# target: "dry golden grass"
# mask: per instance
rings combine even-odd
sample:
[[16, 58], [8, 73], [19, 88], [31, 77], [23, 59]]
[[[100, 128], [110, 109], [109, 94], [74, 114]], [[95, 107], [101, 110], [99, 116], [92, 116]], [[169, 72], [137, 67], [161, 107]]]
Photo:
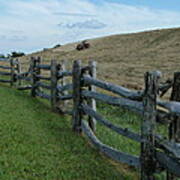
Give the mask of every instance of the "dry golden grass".
[[41, 56], [44, 62], [47, 62], [51, 59], [63, 60], [67, 60], [69, 66], [72, 66], [72, 61], [74, 60], [81, 59], [85, 63], [90, 60], [96, 60], [98, 65], [98, 78], [103, 79], [108, 79], [108, 81], [134, 89], [141, 89], [143, 85], [143, 76], [146, 71], [159, 70], [163, 72], [163, 78], [166, 79], [172, 76], [174, 71], [179, 71], [180, 67], [180, 27], [175, 29], [170, 29], [160, 30], [145, 32], [130, 34], [122, 35], [116, 35], [100, 38], [89, 40], [92, 48], [82, 51], [77, 51], [75, 48], [77, 43], [68, 44], [55, 49], [50, 49], [32, 54], [22, 58], [21, 61], [26, 64], [27, 64], [30, 56]]

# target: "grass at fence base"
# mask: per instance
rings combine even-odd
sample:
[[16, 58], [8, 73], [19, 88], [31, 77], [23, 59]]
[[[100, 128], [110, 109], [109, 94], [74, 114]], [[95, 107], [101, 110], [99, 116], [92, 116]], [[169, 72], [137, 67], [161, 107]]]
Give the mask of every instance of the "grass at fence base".
[[53, 113], [47, 105], [40, 102], [39, 98], [31, 98], [28, 93], [21, 92], [1, 85], [0, 90], [1, 97], [0, 100], [0, 154], [0, 180], [25, 180], [29, 179], [36, 180], [59, 180], [63, 179], [67, 180], [78, 179], [119, 179], [122, 177], [123, 180], [129, 178], [123, 177], [122, 172], [118, 170], [119, 166], [110, 164], [108, 159], [101, 156], [99, 154], [96, 150], [90, 147], [85, 138], [82, 137], [72, 132], [71, 127], [70, 118], [66, 117], [61, 117], [60, 115]]
[[[98, 112], [107, 120], [120, 127], [126, 128], [130, 130], [139, 134], [141, 133], [141, 124], [142, 118], [136, 114], [131, 112], [127, 110], [122, 109], [118, 107], [116, 107], [98, 102], [97, 105]], [[113, 131], [101, 125], [101, 124], [97, 123], [97, 130], [96, 134], [98, 137], [103, 143], [115, 148], [121, 151], [122, 152], [138, 156], [140, 155], [140, 143], [138, 143], [125, 137], [120, 135]], [[129, 174], [129, 179], [134, 179], [136, 178], [138, 179], [141, 178], [137, 176], [137, 173], [140, 173], [140, 171], [134, 168], [130, 169], [128, 166], [124, 165], [125, 166], [121, 167], [121, 171], [123, 170], [124, 174], [127, 174], [127, 178]], [[157, 124], [156, 131], [156, 133], [161, 135], [165, 137], [167, 137], [167, 126], [159, 124]], [[155, 174], [157, 180], [162, 180], [166, 179], [166, 174], [167, 173], [163, 172], [159, 174]]]
[[[73, 133], [71, 129], [71, 119], [67, 116], [61, 116], [52, 112], [51, 111], [48, 101], [37, 98], [30, 97], [29, 92], [18, 91], [9, 87], [1, 86], [0, 91], [1, 96], [0, 101], [0, 155], [0, 180], [23, 179], [41, 180], [82, 179], [110, 179], [135, 180], [139, 179], [139, 171], [124, 164], [120, 164], [113, 161], [96, 151], [87, 141], [87, 139]], [[141, 118], [132, 113], [123, 110], [119, 108], [98, 103], [98, 110], [105, 117], [112, 122], [120, 126], [131, 129], [135, 132], [140, 132], [140, 124]], [[105, 143], [124, 152], [139, 156], [140, 151], [140, 147], [138, 143], [121, 136], [98, 124], [97, 125], [97, 136]], [[164, 174], [162, 175], [158, 175], [157, 179], [161, 180], [164, 179]], [[160, 128], [161, 132], [164, 133], [164, 129]]]

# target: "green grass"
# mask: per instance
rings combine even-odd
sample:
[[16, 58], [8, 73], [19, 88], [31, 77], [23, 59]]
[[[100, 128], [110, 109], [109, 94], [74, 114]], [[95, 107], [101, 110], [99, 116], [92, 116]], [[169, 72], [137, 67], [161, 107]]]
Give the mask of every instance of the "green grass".
[[[27, 93], [3, 86], [1, 86], [0, 89], [1, 98], [0, 103], [0, 137], [0, 179], [3, 180], [52, 180], [94, 179], [110, 179], [135, 180], [139, 179], [139, 170], [127, 166], [127, 165], [114, 162], [107, 158], [97, 151], [90, 145], [85, 137], [72, 132], [71, 125], [71, 118], [68, 116], [62, 116], [51, 111], [48, 101], [42, 100], [39, 98], [33, 98]], [[135, 132], [140, 133], [141, 118], [133, 113], [125, 110], [100, 103], [98, 103], [97, 109], [106, 119], [119, 126], [133, 130]], [[138, 156], [140, 153], [140, 144], [126, 138], [98, 124], [96, 135], [102, 142], [124, 152]], [[163, 126], [158, 127], [158, 132], [165, 134], [166, 130]], [[162, 180], [166, 177], [163, 175], [158, 175], [157, 179]]]
[[47, 105], [38, 99], [29, 97], [29, 94], [6, 87], [0, 86], [0, 92], [1, 96], [0, 103], [0, 149], [0, 179], [3, 180], [61, 180], [84, 179], [126, 179], [118, 169], [117, 166], [110, 163], [108, 159], [102, 156], [93, 148], [87, 143], [86, 139], [72, 132], [70, 118], [60, 116], [60, 115], [53, 113]]
[[[141, 133], [141, 124], [142, 118], [134, 113], [131, 112], [127, 110], [122, 109], [118, 107], [114, 107], [106, 104], [98, 103], [98, 110], [105, 118], [118, 126], [126, 128], [130, 130], [139, 134]], [[137, 156], [141, 155], [140, 154], [140, 143], [139, 143], [117, 134], [117, 133], [101, 125], [97, 124], [97, 135], [102, 142], [115, 148], [123, 152]], [[133, 179], [133, 180], [137, 178], [137, 179], [141, 178], [138, 175], [140, 174], [139, 170], [132, 168], [128, 168], [123, 170], [126, 175], [126, 178]], [[167, 137], [167, 126], [159, 124], [157, 124], [156, 133]], [[165, 175], [167, 173], [163, 172], [159, 174], [155, 174], [157, 180], [162, 180], [166, 179]], [[122, 167], [121, 170], [122, 172]]]
[[[133, 113], [130, 112], [119, 108], [104, 104], [100, 103], [99, 105], [98, 103], [98, 109], [101, 114], [108, 120], [114, 124], [118, 126], [132, 130], [132, 131], [140, 134], [140, 131], [141, 117], [138, 116]], [[104, 143], [109, 145], [113, 147], [133, 155], [139, 155], [140, 151], [140, 144], [123, 136], [119, 135], [115, 132], [99, 124], [98, 123], [97, 130], [97, 135]]]

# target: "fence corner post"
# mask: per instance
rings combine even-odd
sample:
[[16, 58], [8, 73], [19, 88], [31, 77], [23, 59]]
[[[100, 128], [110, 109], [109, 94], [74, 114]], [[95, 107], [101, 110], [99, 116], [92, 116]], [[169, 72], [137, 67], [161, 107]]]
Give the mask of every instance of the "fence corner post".
[[82, 132], [81, 131], [82, 114], [81, 109], [80, 111], [81, 100], [82, 102], [81, 95], [81, 74], [82, 76], [81, 61], [79, 60], [75, 61], [74, 60], [73, 69], [73, 73], [72, 71], [73, 79], [73, 111], [72, 122], [73, 130], [78, 133]]
[[[175, 142], [180, 143], [180, 117], [174, 116], [173, 116], [170, 123], [169, 128], [169, 138], [170, 142], [172, 140]], [[170, 99], [172, 101], [176, 101], [180, 102], [180, 72], [175, 72], [174, 75], [174, 79], [173, 84], [172, 91]], [[167, 180], [175, 180], [177, 179], [176, 176], [172, 174], [167, 171]]]
[[57, 85], [58, 77], [57, 79], [58, 74], [56, 73], [58, 73], [57, 62], [56, 60], [51, 60], [51, 106], [53, 111], [56, 112], [57, 112], [57, 106], [58, 98]]
[[154, 173], [156, 169], [155, 149], [155, 138], [156, 118], [156, 109], [158, 89], [158, 84], [160, 76], [160, 72], [147, 72], [145, 75], [145, 90], [143, 100], [143, 104], [144, 108], [143, 117], [141, 128], [141, 136], [143, 140], [141, 144], [141, 157], [140, 155], [141, 163], [141, 180], [154, 180]]
[[[96, 69], [96, 61], [89, 61], [89, 68], [90, 66], [89, 74], [92, 78], [96, 79], [97, 74]], [[97, 131], [96, 130], [96, 122], [95, 118], [93, 118], [89, 116], [88, 119], [88, 121], [89, 125], [93, 132]], [[92, 98], [89, 103], [89, 105], [95, 112], [96, 110], [96, 100]], [[90, 85], [89, 88], [90, 91], [94, 91], [94, 92], [96, 91], [96, 87], [92, 85]]]

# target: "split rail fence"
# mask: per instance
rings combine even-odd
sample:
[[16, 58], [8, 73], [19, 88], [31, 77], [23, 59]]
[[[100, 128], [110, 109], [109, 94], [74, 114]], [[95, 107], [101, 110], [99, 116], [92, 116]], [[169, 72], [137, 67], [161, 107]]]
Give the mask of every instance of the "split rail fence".
[[[32, 57], [30, 66], [28, 72], [21, 72], [21, 67], [18, 60], [12, 60], [6, 61], [9, 65], [5, 66], [4, 64], [0, 66], [0, 69], [4, 69], [6, 71], [0, 71], [0, 76], [6, 76], [11, 78], [9, 79], [0, 79], [0, 83], [10, 83], [11, 86], [15, 86], [20, 90], [30, 90], [32, 97], [39, 97], [44, 98], [50, 101], [53, 111], [64, 113], [72, 116], [72, 127], [75, 132], [80, 133], [84, 133], [89, 139], [89, 140], [97, 149], [118, 162], [124, 163], [141, 169], [141, 180], [151, 180], [155, 179], [154, 173], [167, 172], [167, 180], [174, 180], [180, 178], [180, 103], [177, 101], [180, 101], [180, 72], [174, 73], [174, 79], [160, 84], [161, 73], [157, 71], [151, 72], [147, 72], [145, 75], [145, 86], [144, 90], [140, 91], [129, 90], [129, 89], [100, 80], [96, 78], [96, 62], [92, 61], [86, 66], [82, 66], [81, 61], [74, 61], [72, 71], [66, 71], [64, 63], [58, 63], [53, 59], [49, 65], [41, 63], [41, 59]], [[96, 101], [101, 101], [107, 104], [127, 109], [136, 113], [142, 116], [141, 129], [141, 134], [138, 134], [125, 128], [119, 127], [108, 121], [100, 114], [97, 112], [96, 105]], [[103, 125], [119, 134], [135, 141], [141, 144], [141, 153], [139, 157], [122, 152], [102, 143], [95, 135], [97, 122]], [[162, 123], [166, 124], [169, 132], [169, 139], [165, 139], [156, 133], [156, 123]], [[162, 96], [172, 87], [172, 91], [170, 101], [166, 101], [160, 100], [160, 96]], [[100, 88], [115, 94], [117, 96], [101, 93], [96, 91], [96, 87]], [[72, 100], [73, 104], [72, 110], [64, 110], [67, 101]], [[66, 84], [65, 78], [69, 76], [72, 80], [71, 83]], [[49, 76], [42, 75], [42, 71], [49, 71]], [[22, 81], [28, 82], [24, 85], [22, 85]], [[85, 115], [88, 116], [88, 120], [85, 120]], [[51, 93], [46, 93], [48, 89]]]

